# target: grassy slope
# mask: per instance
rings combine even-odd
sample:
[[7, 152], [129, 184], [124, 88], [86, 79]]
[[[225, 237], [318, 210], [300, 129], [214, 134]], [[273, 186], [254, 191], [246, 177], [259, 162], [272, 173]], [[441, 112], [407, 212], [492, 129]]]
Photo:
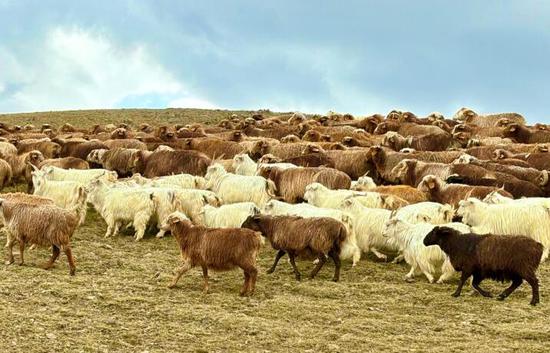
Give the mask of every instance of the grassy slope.
[[[256, 294], [253, 298], [240, 298], [237, 293], [242, 282], [242, 272], [212, 273], [211, 294], [202, 296], [201, 269], [193, 269], [181, 279], [176, 290], [166, 289], [172, 270], [179, 262], [174, 238], [155, 239], [151, 234], [136, 244], [129, 232], [116, 238], [104, 239], [105, 224], [95, 212], [89, 212], [86, 223], [74, 236], [73, 247], [77, 262], [77, 276], [69, 277], [65, 256], [61, 255], [56, 267], [48, 272], [36, 267], [50, 256], [47, 248], [26, 252], [26, 266], [3, 266], [0, 278], [0, 304], [2, 308], [0, 324], [0, 351], [23, 352], [51, 352], [53, 346], [60, 352], [78, 352], [259, 351], [309, 351], [314, 352], [417, 351], [422, 352], [461, 351], [468, 350], [545, 352], [550, 338], [548, 292], [546, 281], [550, 274], [550, 265], [544, 264], [540, 271], [542, 304], [535, 308], [529, 307], [530, 291], [525, 284], [504, 303], [483, 298], [467, 289], [459, 299], [450, 298], [457, 281], [444, 285], [429, 284], [423, 277], [412, 284], [402, 281], [407, 266], [381, 263], [370, 257], [361, 261], [354, 270], [345, 262], [340, 283], [331, 283], [332, 265], [328, 264], [314, 281], [295, 282], [289, 264], [283, 260], [273, 275], [264, 274], [275, 253], [268, 247], [264, 247], [259, 258], [260, 274]], [[171, 110], [140, 110], [46, 113], [0, 117], [0, 121], [19, 124], [42, 121], [59, 125], [65, 122], [82, 125], [111, 122], [167, 122], [199, 120], [213, 122], [231, 113], [222, 111]], [[504, 289], [503, 285], [488, 281], [483, 285], [494, 293]], [[297, 265], [304, 273], [312, 268], [311, 262], [302, 261]]]

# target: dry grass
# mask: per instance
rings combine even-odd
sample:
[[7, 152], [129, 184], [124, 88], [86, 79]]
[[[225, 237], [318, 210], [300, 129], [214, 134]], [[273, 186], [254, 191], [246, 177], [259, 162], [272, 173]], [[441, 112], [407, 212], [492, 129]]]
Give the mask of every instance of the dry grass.
[[[502, 352], [512, 351], [547, 352], [550, 337], [548, 292], [546, 281], [550, 274], [550, 265], [544, 264], [540, 271], [542, 305], [529, 307], [530, 289], [525, 284], [504, 302], [483, 298], [467, 289], [458, 300], [450, 296], [457, 282], [445, 285], [428, 284], [422, 277], [415, 283], [405, 283], [402, 278], [408, 270], [406, 266], [381, 263], [371, 258], [363, 259], [354, 270], [345, 262], [340, 283], [331, 282], [333, 268], [330, 262], [314, 280], [295, 281], [289, 264], [283, 260], [274, 274], [264, 274], [275, 254], [267, 245], [259, 256], [260, 273], [255, 297], [243, 299], [237, 295], [242, 282], [242, 271], [212, 274], [211, 294], [202, 295], [201, 269], [194, 269], [182, 277], [176, 289], [166, 289], [174, 269], [178, 264], [178, 252], [173, 238], [156, 239], [150, 234], [141, 242], [134, 242], [130, 232], [114, 238], [104, 239], [105, 224], [95, 212], [89, 212], [86, 223], [73, 237], [73, 251], [77, 259], [77, 275], [70, 278], [65, 256], [61, 256], [55, 268], [47, 272], [37, 267], [49, 257], [49, 249], [26, 251], [26, 266], [4, 266], [0, 278], [0, 303], [3, 308], [0, 323], [0, 352], [159, 352], [192, 351], [198, 352], [237, 351], [265, 352], [274, 351], [338, 352], [405, 351], [433, 352], [474, 350]], [[488, 281], [482, 284], [494, 293], [503, 289], [504, 285]], [[311, 262], [301, 261], [298, 265], [304, 274], [312, 268]]]

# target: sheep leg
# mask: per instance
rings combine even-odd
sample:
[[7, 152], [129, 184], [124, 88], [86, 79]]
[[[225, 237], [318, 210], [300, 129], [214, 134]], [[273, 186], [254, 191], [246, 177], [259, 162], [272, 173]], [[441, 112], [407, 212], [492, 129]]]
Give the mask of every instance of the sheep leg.
[[20, 261], [19, 265], [21, 266], [24, 265], [24, 258], [25, 242], [21, 240], [19, 241], [20, 257]]
[[63, 248], [63, 249], [68, 261], [70, 273], [71, 277], [75, 275], [76, 268], [74, 259], [70, 245], [65, 245]]
[[538, 280], [534, 274], [533, 275], [525, 278], [525, 280], [529, 283], [532, 288], [532, 299], [529, 303], [534, 306], [540, 302], [539, 297], [539, 285]]
[[138, 241], [142, 239], [145, 233], [145, 232], [147, 225], [147, 219], [145, 219], [142, 217], [140, 217], [140, 219], [134, 221], [134, 226], [136, 230], [135, 235], [135, 240]]
[[249, 278], [248, 286], [247, 291], [248, 289], [248, 295], [252, 295], [253, 294], [255, 290], [255, 286], [257, 278], [257, 275], [258, 271], [254, 264], [251, 268], [247, 269], [247, 271], [249, 274]]
[[295, 255], [294, 253], [289, 251], [288, 254], [290, 259], [290, 263], [293, 269], [295, 276], [296, 280], [299, 281], [301, 280], [301, 275], [296, 265], [295, 260]]
[[387, 260], [387, 256], [386, 255], [381, 253], [375, 248], [371, 248], [370, 251], [379, 259], [381, 259], [385, 261]]
[[13, 249], [15, 242], [8, 234], [8, 240], [6, 244], [7, 250], [8, 248], [8, 259], [6, 262], [7, 265], [11, 264], [14, 262]]
[[271, 268], [267, 270], [267, 273], [270, 274], [274, 272], [277, 265], [280, 259], [285, 255], [285, 251], [280, 249], [276, 255], [274, 262]]
[[204, 283], [204, 285], [203, 294], [207, 294], [209, 290], [209, 284], [208, 269], [207, 267], [203, 265], [202, 268]]
[[60, 253], [60, 249], [56, 245], [52, 245], [52, 255], [48, 262], [47, 262], [44, 264], [42, 266], [43, 269], [48, 270], [52, 268], [54, 263], [58, 257]]
[[339, 256], [339, 250], [334, 248], [329, 251], [329, 256], [333, 259], [335, 266], [335, 271], [333, 279], [334, 283], [339, 281], [340, 274], [341, 262]]
[[462, 271], [458, 286], [456, 290], [452, 295], [454, 297], [459, 297], [461, 293], [463, 286], [466, 281], [471, 275], [471, 273], [463, 271]]
[[414, 277], [421, 272], [417, 264], [415, 262], [413, 265], [412, 263], [409, 273], [407, 273], [404, 277], [405, 281], [411, 283], [409, 282], [414, 282]]
[[503, 300], [506, 298], [522, 284], [523, 280], [522, 278], [518, 277], [519, 278], [514, 278], [511, 285], [500, 294], [497, 297], [497, 299], [502, 301]]
[[486, 297], [492, 297], [492, 294], [484, 290], [479, 286], [481, 282], [483, 279], [484, 278], [479, 275], [480, 274], [474, 273], [473, 277], [472, 286], [475, 289], [483, 296]]
[[174, 288], [176, 285], [181, 276], [191, 268], [191, 265], [187, 262], [183, 262], [181, 267], [177, 268], [176, 273], [172, 281], [168, 286], [168, 288]]
[[310, 279], [313, 279], [317, 274], [326, 262], [326, 258], [324, 254], [321, 253], [318, 258], [318, 262], [315, 267], [312, 271], [310, 275]]
[[393, 264], [397, 264], [403, 261], [404, 260], [404, 256], [401, 252], [399, 255], [394, 258], [391, 262]]

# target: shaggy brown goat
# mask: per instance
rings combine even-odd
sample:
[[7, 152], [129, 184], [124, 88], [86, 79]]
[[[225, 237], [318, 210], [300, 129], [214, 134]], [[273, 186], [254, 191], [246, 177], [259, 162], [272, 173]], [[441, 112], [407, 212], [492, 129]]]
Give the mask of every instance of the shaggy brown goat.
[[471, 233], [467, 234], [462, 234], [452, 228], [437, 226], [425, 236], [423, 243], [427, 246], [438, 245], [450, 258], [451, 263], [455, 270], [462, 272], [459, 284], [456, 290], [452, 295], [456, 297], [460, 296], [463, 285], [468, 278], [473, 275], [472, 285], [483, 297], [492, 297], [490, 293], [479, 287], [480, 283], [487, 278], [499, 281], [511, 280], [512, 284], [497, 297], [500, 301], [506, 299], [525, 280], [529, 283], [532, 289], [532, 298], [530, 304], [535, 306], [539, 301], [539, 286], [536, 271], [539, 265], [543, 250], [543, 245], [525, 236], [481, 235]]
[[59, 156], [61, 151], [61, 146], [54, 142], [47, 140], [43, 140], [31, 143], [24, 143], [24, 140], [18, 144], [17, 148], [19, 154], [21, 154], [35, 150], [37, 150], [41, 152], [45, 158], [55, 158]]
[[376, 169], [373, 163], [369, 157], [370, 155], [368, 149], [352, 149], [344, 151], [334, 150], [329, 150], [325, 151], [325, 154], [334, 161], [334, 168], [347, 174], [351, 179], [356, 179], [368, 173], [371, 175], [376, 176]]
[[51, 268], [62, 250], [65, 252], [69, 263], [70, 275], [74, 275], [76, 269], [70, 245], [70, 239], [83, 218], [82, 214], [86, 212], [86, 194], [83, 189], [79, 189], [78, 200], [74, 207], [68, 210], [54, 205], [42, 204], [21, 203], [16, 201], [0, 199], [0, 212], [5, 223], [5, 228], [8, 235], [8, 259], [7, 263], [11, 264], [14, 260], [12, 249], [15, 241], [18, 241], [20, 250], [20, 265], [24, 265], [24, 250], [27, 243], [42, 246], [52, 246], [52, 256], [48, 262], [42, 266], [46, 270]]
[[295, 257], [301, 253], [307, 252], [316, 256], [320, 260], [310, 274], [312, 280], [326, 262], [326, 255], [330, 256], [333, 260], [335, 264], [335, 270], [333, 281], [338, 281], [340, 272], [340, 261], [339, 257], [342, 244], [347, 239], [347, 232], [345, 226], [340, 222], [334, 219], [325, 217], [305, 218], [293, 216], [278, 216], [257, 215], [253, 216], [249, 216], [242, 225], [243, 228], [247, 228], [261, 232], [263, 236], [269, 240], [273, 248], [278, 251], [272, 266], [266, 273], [273, 273], [280, 258], [287, 252], [297, 281], [301, 280], [301, 275], [295, 263]]
[[493, 192], [497, 192], [501, 195], [506, 197], [513, 198], [511, 194], [503, 190], [496, 187], [480, 186], [474, 186], [459, 184], [448, 184], [439, 177], [432, 175], [427, 175], [421, 181], [417, 188], [428, 195], [431, 201], [443, 204], [449, 204], [456, 208], [457, 208], [460, 201], [472, 197], [482, 200], [489, 194]]
[[195, 151], [169, 151], [165, 150], [163, 151], [156, 151], [151, 153], [147, 151], [140, 151], [135, 161], [133, 172], [142, 174], [146, 178], [175, 174], [184, 173], [195, 175], [204, 176], [208, 167], [211, 163], [211, 159], [202, 153]]
[[276, 186], [278, 195], [282, 197], [284, 201], [291, 203], [295, 203], [303, 199], [306, 186], [314, 182], [318, 182], [331, 189], [349, 189], [352, 180], [343, 172], [330, 168], [316, 167], [281, 169], [267, 165], [260, 168], [258, 174], [273, 181]]
[[550, 142], [550, 132], [545, 130], [535, 130], [533, 131], [521, 124], [514, 123], [507, 126], [504, 130], [503, 135], [506, 137], [512, 138], [515, 142], [522, 143], [530, 144], [541, 143], [546, 143]]
[[202, 152], [210, 158], [214, 159], [215, 158], [232, 159], [235, 155], [245, 152], [245, 148], [237, 142], [223, 140], [216, 138], [195, 138], [187, 140], [187, 149], [190, 149]]
[[526, 123], [524, 117], [519, 114], [515, 113], [501, 113], [493, 114], [479, 115], [471, 109], [466, 108], [462, 108], [457, 111], [453, 117], [453, 119], [466, 123], [474, 124], [483, 127], [489, 127], [496, 126], [499, 120], [504, 119], [508, 119], [508, 121], [517, 123], [525, 125]]
[[451, 147], [457, 147], [453, 145], [453, 139], [451, 135], [445, 132], [434, 134], [430, 134], [410, 136], [406, 138], [399, 134], [391, 131], [386, 133], [383, 140], [382, 145], [389, 147], [396, 151], [398, 151], [404, 148], [412, 148], [418, 151], [444, 151]]
[[147, 146], [145, 143], [135, 139], [112, 139], [110, 140], [103, 141], [107, 149], [121, 148], [130, 148], [142, 150], [147, 150]]
[[184, 216], [174, 212], [166, 220], [162, 230], [170, 230], [178, 244], [183, 264], [176, 270], [176, 274], [168, 288], [174, 288], [180, 277], [190, 269], [196, 266], [201, 266], [204, 280], [204, 293], [208, 292], [209, 288], [208, 279], [208, 270], [224, 271], [239, 267], [243, 270], [245, 279], [239, 295], [244, 296], [253, 294], [257, 277], [256, 257], [261, 245], [261, 237], [259, 233], [247, 229], [233, 228], [208, 228], [201, 226], [195, 226]]
[[61, 150], [60, 157], [74, 157], [79, 158], [85, 160], [90, 152], [95, 149], [109, 149], [103, 142], [98, 140], [86, 141], [87, 142], [56, 139], [56, 142], [60, 143], [62, 147]]
[[282, 162], [296, 164], [294, 165], [305, 167], [318, 167], [323, 166], [332, 168], [336, 167], [334, 161], [324, 153], [312, 153], [294, 157], [283, 160]]

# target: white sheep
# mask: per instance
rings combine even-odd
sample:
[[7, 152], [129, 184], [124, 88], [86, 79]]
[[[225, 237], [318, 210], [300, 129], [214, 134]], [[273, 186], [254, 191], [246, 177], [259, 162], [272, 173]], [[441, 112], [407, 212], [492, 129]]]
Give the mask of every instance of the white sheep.
[[357, 244], [356, 235], [350, 215], [340, 210], [335, 209], [321, 208], [304, 203], [296, 204], [292, 204], [276, 200], [271, 200], [262, 208], [262, 213], [270, 215], [289, 215], [298, 216], [306, 218], [317, 217], [329, 217], [337, 220], [341, 222], [346, 226], [349, 235], [347, 240], [343, 245], [340, 255], [341, 260], [351, 259], [354, 267], [360, 259], [361, 252]]
[[544, 247], [541, 262], [545, 261], [548, 257], [550, 249], [550, 209], [547, 205], [536, 202], [519, 200], [500, 204], [488, 204], [480, 200], [473, 198], [467, 198], [469, 199], [460, 201], [457, 215], [462, 217], [462, 222], [472, 227], [472, 231], [479, 234], [522, 235], [529, 237], [541, 243]]
[[143, 238], [148, 223], [155, 211], [155, 206], [153, 200], [153, 193], [144, 190], [138, 187], [112, 187], [100, 179], [94, 179], [90, 184], [89, 188], [88, 201], [92, 203], [98, 213], [100, 214], [107, 224], [107, 229], [104, 237], [116, 235], [121, 225], [126, 222], [131, 222], [135, 230], [135, 240], [137, 241]]
[[267, 165], [281, 169], [296, 168], [298, 167], [291, 163], [273, 163], [269, 164], [263, 163], [257, 163], [251, 159], [249, 155], [245, 153], [234, 155], [232, 167], [237, 175], [252, 176], [257, 175], [259, 169], [263, 166]]
[[215, 207], [208, 205], [203, 206], [198, 218], [197, 223], [212, 228], [239, 228], [246, 219], [250, 216], [259, 214], [260, 212], [259, 208], [252, 202], [242, 202]]
[[377, 187], [376, 183], [374, 181], [371, 177], [367, 176], [362, 176], [356, 181], [352, 181], [351, 185], [350, 190], [361, 191], [368, 191], [373, 189]]
[[[34, 172], [32, 174], [32, 179], [34, 187], [34, 195], [51, 198], [57, 206], [67, 209], [73, 206], [78, 199], [79, 193], [85, 193], [86, 191], [81, 183], [73, 181], [65, 181], [47, 180], [43, 174]], [[78, 190], [82, 189], [82, 191]]]
[[64, 169], [52, 166], [46, 166], [41, 169], [47, 180], [67, 181], [73, 181], [78, 182], [84, 185], [88, 185], [91, 181], [97, 178], [104, 180], [102, 181], [111, 182], [116, 181], [117, 177], [116, 172], [103, 169]]
[[488, 204], [498, 204], [511, 203], [522, 204], [526, 206], [535, 205], [541, 205], [546, 206], [550, 208], [550, 198], [540, 197], [530, 197], [518, 199], [513, 199], [502, 195], [497, 191], [493, 191], [484, 198], [483, 201]]
[[260, 176], [245, 176], [228, 173], [221, 165], [216, 163], [208, 167], [205, 178], [207, 182], [206, 188], [213, 191], [222, 199], [224, 203], [253, 202], [259, 207], [263, 207], [271, 198], [275, 197], [276, 186], [273, 182]]
[[304, 199], [310, 204], [318, 207], [338, 209], [342, 201], [350, 197], [354, 197], [361, 198], [360, 202], [369, 207], [383, 207], [383, 201], [380, 194], [371, 192], [372, 193], [348, 190], [344, 189], [332, 190], [319, 183], [313, 183], [306, 186], [304, 195]]
[[[451, 278], [456, 271], [453, 267], [448, 256], [438, 247], [432, 246], [428, 247], [423, 244], [424, 237], [437, 225], [426, 223], [418, 223], [414, 224], [398, 218], [392, 218], [385, 223], [383, 236], [393, 239], [399, 246], [405, 260], [411, 267], [409, 273], [405, 276], [405, 280], [410, 281], [419, 273], [423, 273], [431, 284], [433, 283], [438, 269], [442, 272], [436, 283], [443, 283]], [[457, 230], [462, 233], [469, 233], [471, 228], [461, 223], [449, 223], [443, 225]]]
[[158, 177], [150, 180], [149, 186], [162, 187], [175, 187], [183, 189], [204, 189], [206, 184], [206, 180], [202, 177], [188, 174], [178, 174]]
[[415, 204], [409, 205], [401, 208], [393, 213], [393, 216], [407, 221], [415, 223], [419, 221], [422, 221], [433, 224], [443, 224], [451, 222], [454, 214], [452, 206], [447, 204], [441, 204], [434, 202], [421, 202]]

